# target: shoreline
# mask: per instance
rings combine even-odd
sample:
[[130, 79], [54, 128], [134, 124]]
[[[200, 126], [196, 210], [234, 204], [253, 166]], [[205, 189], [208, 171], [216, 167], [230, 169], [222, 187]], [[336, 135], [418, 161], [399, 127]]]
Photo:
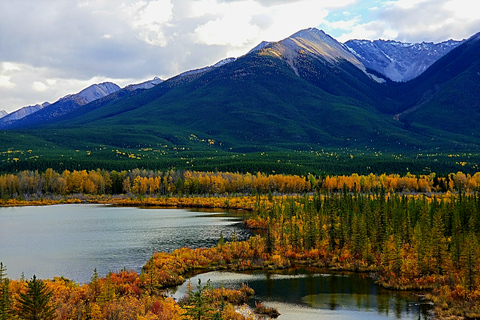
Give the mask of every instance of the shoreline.
[[[99, 204], [125, 206], [154, 207], [169, 208], [188, 208], [197, 209], [201, 208], [214, 209], [238, 210], [253, 211], [255, 208], [255, 197], [249, 196], [224, 198], [220, 197], [191, 197], [185, 198], [175, 197], [147, 198], [137, 199], [121, 197], [101, 197], [84, 196], [82, 197], [72, 197], [53, 200], [51, 199], [33, 200], [11, 200], [7, 201], [3, 200], [0, 204], [1, 207], [30, 206], [42, 206], [62, 204]], [[427, 286], [418, 286], [418, 284], [403, 286], [382, 282], [378, 276], [378, 268], [372, 266], [365, 268], [357, 265], [349, 266], [347, 260], [347, 265], [341, 265], [341, 263], [332, 264], [332, 262], [310, 259], [305, 260], [288, 257], [281, 257], [288, 261], [288, 266], [282, 265], [283, 259], [280, 263], [268, 261], [263, 261], [261, 265], [255, 265], [241, 266], [229, 265], [208, 267], [204, 269], [190, 266], [188, 267], [201, 273], [217, 270], [233, 271], [258, 270], [260, 269], [265, 271], [274, 270], [279, 270], [294, 266], [306, 267], [311, 266], [325, 268], [330, 271], [335, 272], [349, 271], [350, 272], [362, 273], [369, 272], [371, 277], [377, 280], [377, 284], [387, 289], [395, 291], [412, 291], [410, 292], [430, 290], [426, 298], [430, 301], [435, 302], [435, 313], [441, 318], [441, 314], [446, 314], [445, 319], [451, 317], [451, 310], [455, 310], [456, 306], [449, 306], [445, 307], [445, 303], [440, 295], [431, 293], [434, 284]], [[212, 250], [216, 247], [211, 248], [205, 248], [205, 250]], [[176, 275], [183, 276], [184, 272]], [[148, 261], [143, 268], [147, 267]], [[225, 202], [226, 198], [230, 201]], [[266, 196], [263, 197], [267, 200]]]

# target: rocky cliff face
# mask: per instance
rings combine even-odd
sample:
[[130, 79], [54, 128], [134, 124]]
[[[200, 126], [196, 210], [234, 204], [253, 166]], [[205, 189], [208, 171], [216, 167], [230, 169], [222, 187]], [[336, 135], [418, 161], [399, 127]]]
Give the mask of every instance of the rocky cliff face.
[[422, 73], [435, 62], [463, 42], [451, 40], [440, 43], [425, 42], [421, 43], [403, 43], [395, 41], [375, 40], [376, 41], [364, 40], [349, 40], [344, 45], [368, 68], [374, 70], [397, 82], [405, 82], [414, 78]]

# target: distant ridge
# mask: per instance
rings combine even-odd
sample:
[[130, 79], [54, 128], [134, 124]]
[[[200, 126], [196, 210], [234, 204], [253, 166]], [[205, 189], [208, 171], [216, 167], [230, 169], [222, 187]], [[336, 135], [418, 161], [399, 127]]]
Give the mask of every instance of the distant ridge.
[[412, 79], [418, 76], [422, 73], [435, 62], [463, 42], [451, 40], [435, 44], [430, 42], [416, 43], [404, 43], [388, 40], [389, 41], [379, 40], [372, 41], [366, 40], [349, 40], [344, 45], [368, 68], [374, 70], [386, 76], [391, 80], [399, 82], [404, 82]]
[[[188, 71], [140, 90], [119, 89], [117, 85], [101, 84], [102, 90], [90, 87], [76, 95], [69, 96], [17, 122], [9, 128], [22, 129], [53, 144], [73, 146], [81, 145], [110, 146], [114, 148], [147, 148], [160, 145], [188, 147], [209, 141], [208, 148], [224, 152], [250, 152], [254, 150], [316, 150], [320, 148], [367, 150], [387, 150], [400, 153], [428, 150], [480, 150], [480, 132], [476, 129], [480, 124], [480, 43], [478, 35], [460, 43], [444, 42], [446, 54], [436, 53], [432, 64], [412, 80], [396, 83], [380, 71], [383, 64], [402, 60], [395, 56], [420, 50], [435, 51], [436, 45], [426, 44], [413, 45], [390, 42], [381, 43], [365, 42], [364, 51], [371, 47], [371, 56], [376, 57], [381, 46], [390, 48], [389, 59], [374, 66], [375, 59], [366, 60], [367, 53], [362, 55], [318, 29], [308, 28], [278, 42], [265, 42], [241, 57], [225, 59], [214, 65]], [[428, 61], [412, 64], [398, 75], [410, 76]], [[87, 97], [96, 98], [85, 104]]]
[[35, 105], [33, 106], [27, 106], [19, 109], [9, 114], [4, 115], [0, 119], [0, 127], [10, 125], [21, 119], [22, 119], [40, 110], [49, 105], [51, 104], [47, 102], [43, 102], [45, 103]]
[[103, 82], [105, 83], [95, 84], [90, 86], [76, 94], [67, 95], [56, 102], [52, 104], [47, 103], [42, 105], [38, 105], [31, 107], [23, 108], [13, 113], [6, 117], [0, 119], [0, 127], [12, 127], [12, 128], [32, 125], [37, 123], [41, 123], [69, 113], [81, 106], [82, 106], [120, 90], [119, 86], [110, 82]]

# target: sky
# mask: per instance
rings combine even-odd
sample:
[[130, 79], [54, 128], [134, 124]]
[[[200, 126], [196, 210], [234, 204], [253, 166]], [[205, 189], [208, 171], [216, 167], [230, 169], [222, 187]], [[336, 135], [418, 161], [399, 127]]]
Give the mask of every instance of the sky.
[[450, 39], [463, 40], [480, 31], [480, 2], [468, 0], [175, 0], [0, 0], [0, 110], [11, 112], [22, 107], [47, 101], [51, 103], [68, 94], [76, 93], [95, 83], [110, 81], [122, 87], [158, 77], [166, 79], [182, 72], [211, 65], [224, 58], [242, 56], [262, 41], [279, 41], [302, 29], [313, 27], [323, 30], [341, 42], [351, 39], [388, 39], [406, 42], [440, 42]]

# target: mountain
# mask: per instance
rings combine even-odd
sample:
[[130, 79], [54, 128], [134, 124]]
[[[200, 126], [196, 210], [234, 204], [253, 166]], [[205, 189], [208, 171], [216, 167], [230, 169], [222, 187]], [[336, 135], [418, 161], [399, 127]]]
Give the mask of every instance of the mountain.
[[43, 102], [45, 103], [35, 105], [33, 106], [29, 106], [21, 108], [11, 113], [0, 118], [0, 127], [3, 127], [8, 126], [40, 110], [51, 104], [47, 102]]
[[[73, 149], [99, 150], [124, 148], [132, 150], [154, 149], [156, 160], [161, 161], [159, 148], [170, 146], [176, 150], [198, 150], [231, 154], [270, 150], [335, 150], [380, 150], [404, 154], [428, 150], [451, 152], [459, 150], [474, 152], [480, 151], [480, 133], [476, 129], [480, 123], [480, 91], [478, 87], [480, 70], [480, 35], [470, 38], [445, 54], [420, 75], [410, 81], [394, 82], [368, 66], [345, 45], [317, 29], [306, 29], [278, 42], [264, 42], [243, 56], [201, 69], [189, 71], [161, 82], [148, 89], [135, 90], [121, 89], [55, 117], [46, 117], [33, 128], [31, 124], [22, 123], [22, 135], [27, 134], [50, 145]], [[47, 109], [54, 110], [53, 104], [36, 113], [41, 114]], [[108, 159], [117, 157], [108, 153]]]
[[11, 114], [7, 117], [0, 119], [0, 128], [18, 128], [43, 123], [58, 117], [65, 115], [82, 106], [120, 90], [119, 86], [110, 82], [103, 82], [105, 83], [95, 84], [90, 86], [76, 94], [68, 95], [58, 100], [57, 102], [43, 106], [38, 105], [31, 107], [27, 107], [26, 112], [22, 111], [25, 107]]
[[480, 32], [467, 40], [461, 45], [452, 50], [436, 62], [421, 75], [403, 86], [401, 94], [403, 98], [405, 110], [396, 117], [410, 125], [416, 124], [425, 128], [433, 128], [439, 131], [445, 131], [478, 139], [480, 135], [478, 128], [480, 121], [480, 84]]
[[317, 29], [310, 29], [301, 31], [282, 41], [268, 44], [241, 57], [215, 67], [189, 72], [167, 80], [146, 91], [135, 94], [129, 94], [101, 105], [94, 101], [88, 112], [78, 113], [56, 124], [55, 128], [86, 128], [82, 138], [101, 143], [122, 147], [137, 145], [142, 141], [150, 143], [188, 143], [191, 135], [217, 141], [219, 145], [237, 150], [255, 145], [308, 143], [334, 147], [339, 146], [377, 145], [379, 132], [383, 132], [385, 136], [380, 145], [399, 144], [398, 139], [415, 146], [418, 140], [402, 129], [404, 125], [381, 113], [387, 110], [396, 110], [396, 103], [378, 93], [384, 90], [384, 82], [367, 72], [365, 67], [344, 45]]
[[7, 115], [8, 113], [4, 110], [0, 110], [0, 118], [1, 118]]
[[139, 90], [139, 89], [144, 90], [149, 89], [162, 82], [162, 81], [164, 81], [157, 77], [156, 76], [153, 80], [149, 80], [138, 84], [134, 84], [126, 86], [124, 89], [126, 89], [130, 91]]
[[435, 62], [440, 58], [463, 42], [451, 40], [439, 43], [426, 42], [420, 43], [403, 43], [395, 41], [375, 40], [376, 41], [362, 40], [350, 40], [345, 42], [345, 46], [368, 68], [376, 71], [386, 76], [391, 80], [399, 82], [404, 82], [413, 79], [422, 73]]

